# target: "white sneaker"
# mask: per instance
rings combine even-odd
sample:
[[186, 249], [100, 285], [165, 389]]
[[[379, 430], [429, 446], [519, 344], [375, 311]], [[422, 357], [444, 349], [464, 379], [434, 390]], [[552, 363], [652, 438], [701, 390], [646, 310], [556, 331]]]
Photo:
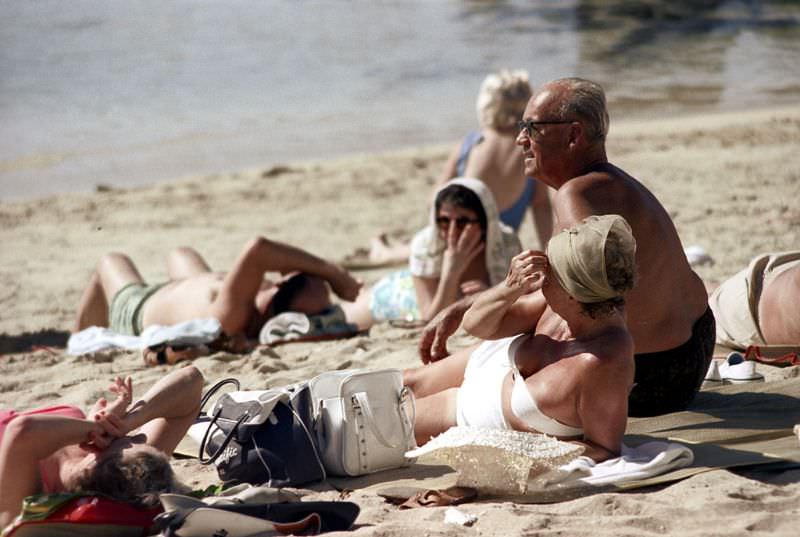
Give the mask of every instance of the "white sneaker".
[[719, 371], [719, 364], [717, 360], [712, 359], [701, 387], [704, 389], [716, 387], [722, 385], [723, 381]]
[[759, 382], [764, 380], [764, 376], [756, 371], [756, 362], [746, 360], [742, 354], [738, 352], [731, 352], [723, 362], [719, 366], [719, 374], [723, 382], [732, 383]]

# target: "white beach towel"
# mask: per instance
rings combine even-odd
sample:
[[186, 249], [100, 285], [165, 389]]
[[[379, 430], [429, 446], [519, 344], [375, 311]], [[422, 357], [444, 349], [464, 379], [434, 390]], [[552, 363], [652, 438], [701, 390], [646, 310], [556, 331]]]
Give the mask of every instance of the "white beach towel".
[[208, 318], [187, 321], [173, 325], [152, 325], [146, 328], [140, 336], [134, 336], [119, 334], [114, 332], [108, 328], [92, 326], [70, 336], [67, 346], [67, 355], [80, 355], [113, 348], [130, 349], [143, 349], [164, 343], [192, 346], [209, 343], [219, 337], [222, 332], [221, 324], [217, 319]]
[[565, 484], [581, 482], [586, 484], [595, 485], [618, 484], [628, 481], [638, 480], [656, 476], [691, 464], [694, 458], [693, 453], [689, 448], [681, 444], [658, 441], [651, 441], [634, 448], [630, 448], [623, 445], [621, 456], [601, 463], [596, 463], [588, 457], [581, 456], [559, 468], [560, 472], [565, 472], [564, 478], [558, 483]]

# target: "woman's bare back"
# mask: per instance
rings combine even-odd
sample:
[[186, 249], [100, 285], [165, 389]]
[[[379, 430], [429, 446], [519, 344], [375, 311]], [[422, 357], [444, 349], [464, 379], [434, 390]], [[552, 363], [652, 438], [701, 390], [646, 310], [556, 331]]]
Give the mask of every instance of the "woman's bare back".
[[474, 147], [470, 152], [465, 170], [465, 176], [479, 178], [489, 187], [495, 197], [498, 208], [501, 212], [514, 205], [523, 193], [525, 189], [527, 181], [522, 169], [522, 155], [521, 148], [516, 144], [514, 135], [503, 134], [491, 129], [483, 129], [484, 136], [483, 141]]

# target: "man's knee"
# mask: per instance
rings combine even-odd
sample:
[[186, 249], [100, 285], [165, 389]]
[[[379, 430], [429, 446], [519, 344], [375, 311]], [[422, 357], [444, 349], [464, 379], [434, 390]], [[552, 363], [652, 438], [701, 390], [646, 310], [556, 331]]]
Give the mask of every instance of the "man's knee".
[[100, 273], [113, 269], [122, 265], [134, 266], [132, 260], [125, 254], [117, 252], [111, 252], [103, 255], [100, 259], [97, 265], [97, 271]]
[[199, 254], [194, 248], [186, 246], [181, 246], [172, 250], [167, 256], [171, 259], [178, 259], [189, 256], [198, 256]]

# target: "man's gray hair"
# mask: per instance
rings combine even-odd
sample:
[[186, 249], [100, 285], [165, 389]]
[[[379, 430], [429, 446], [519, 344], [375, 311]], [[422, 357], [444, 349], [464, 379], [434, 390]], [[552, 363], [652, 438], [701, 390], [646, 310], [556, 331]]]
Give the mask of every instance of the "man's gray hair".
[[551, 86], [559, 86], [565, 89], [560, 105], [556, 112], [561, 120], [570, 120], [574, 118], [582, 120], [587, 128], [588, 139], [593, 142], [604, 140], [608, 133], [610, 121], [607, 109], [605, 94], [603, 88], [598, 84], [585, 79], [573, 77], [558, 79], [546, 85]]

